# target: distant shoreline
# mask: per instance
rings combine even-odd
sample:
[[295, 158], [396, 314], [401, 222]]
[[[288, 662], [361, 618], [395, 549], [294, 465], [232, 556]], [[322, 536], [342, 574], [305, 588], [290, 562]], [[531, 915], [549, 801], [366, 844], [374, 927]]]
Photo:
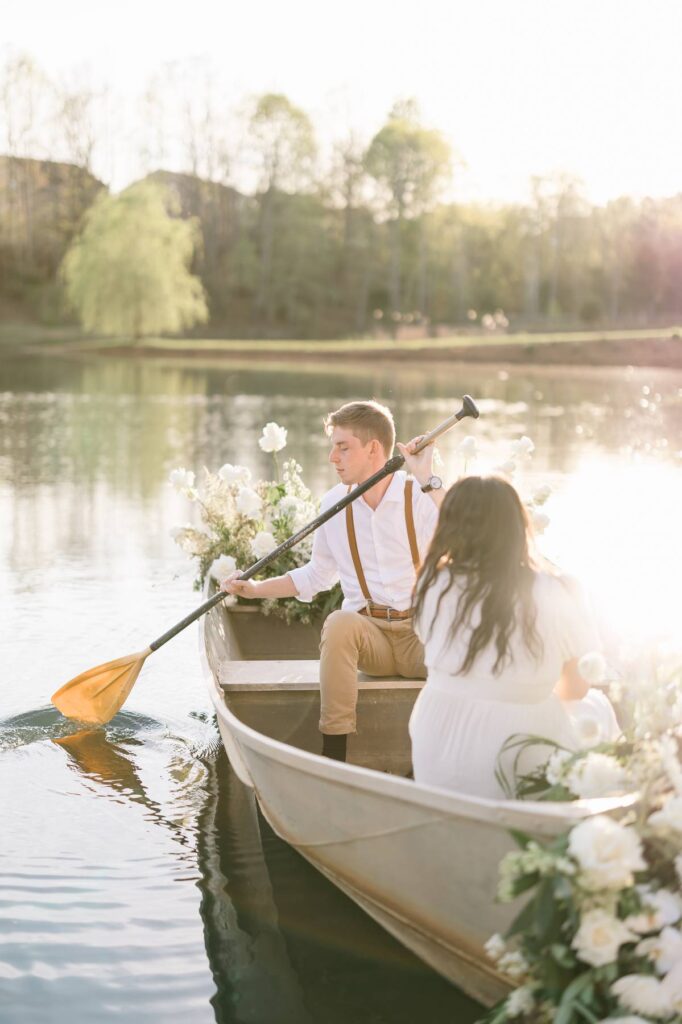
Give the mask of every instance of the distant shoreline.
[[11, 330], [4, 326], [0, 347], [15, 354], [36, 355], [92, 355], [143, 358], [157, 357], [191, 359], [247, 360], [256, 363], [322, 361], [326, 363], [362, 360], [393, 362], [427, 362], [502, 363], [528, 365], [585, 366], [641, 366], [682, 368], [682, 328], [621, 331], [472, 336], [396, 341], [374, 339], [314, 341], [293, 340], [149, 339], [136, 343], [82, 338], [47, 331], [44, 342], [36, 332], [17, 331], [17, 340], [13, 344]]

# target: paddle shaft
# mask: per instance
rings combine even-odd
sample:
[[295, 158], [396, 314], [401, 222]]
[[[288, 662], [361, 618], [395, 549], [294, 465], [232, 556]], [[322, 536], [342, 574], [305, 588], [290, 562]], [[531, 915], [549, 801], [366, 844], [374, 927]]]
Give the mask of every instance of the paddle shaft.
[[[403, 455], [396, 455], [389, 459], [382, 468], [297, 532], [265, 556], [253, 564], [241, 574], [240, 580], [249, 580], [279, 556], [293, 547], [379, 482], [401, 468], [405, 461]], [[149, 651], [155, 651], [209, 611], [228, 596], [225, 592], [219, 591], [209, 599], [149, 645]], [[444, 421], [429, 433], [425, 435], [415, 448], [414, 454], [418, 453], [461, 420], [467, 417], [478, 418], [479, 412], [471, 396], [464, 395], [462, 409]]]

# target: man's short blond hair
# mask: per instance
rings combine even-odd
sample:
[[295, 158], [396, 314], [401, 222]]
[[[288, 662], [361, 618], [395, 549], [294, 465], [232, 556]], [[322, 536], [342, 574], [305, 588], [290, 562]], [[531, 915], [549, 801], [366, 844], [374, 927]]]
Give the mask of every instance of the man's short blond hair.
[[348, 402], [335, 411], [328, 414], [324, 422], [325, 432], [330, 435], [335, 427], [347, 428], [365, 444], [374, 439], [379, 440], [388, 458], [392, 455], [395, 442], [395, 428], [392, 413], [387, 407], [374, 400]]

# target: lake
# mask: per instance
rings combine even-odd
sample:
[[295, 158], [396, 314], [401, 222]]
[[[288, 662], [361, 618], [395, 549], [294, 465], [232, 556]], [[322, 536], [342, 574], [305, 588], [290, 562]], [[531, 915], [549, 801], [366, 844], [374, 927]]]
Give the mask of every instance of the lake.
[[49, 694], [84, 668], [144, 647], [201, 601], [192, 588], [194, 567], [170, 538], [171, 528], [193, 517], [195, 509], [168, 485], [168, 472], [180, 464], [197, 472], [233, 461], [248, 464], [255, 476], [271, 476], [272, 462], [256, 445], [264, 423], [273, 420], [288, 428], [286, 455], [297, 457], [309, 486], [319, 495], [334, 484], [321, 423], [326, 412], [353, 397], [376, 397], [393, 407], [400, 440], [425, 432], [458, 408], [465, 391], [477, 398], [482, 416], [453, 430], [440, 444], [446, 484], [465, 469], [456, 447], [467, 433], [475, 436], [481, 453], [467, 470], [492, 468], [508, 459], [511, 441], [525, 434], [535, 443], [535, 455], [515, 473], [524, 497], [544, 482], [552, 485], [542, 549], [587, 584], [608, 646], [668, 643], [678, 625], [682, 571], [682, 392], [678, 373], [645, 369], [511, 368], [454, 364], [256, 368], [193, 361], [4, 357], [0, 366], [0, 665], [0, 1020], [5, 1024], [113, 1021], [218, 1022], [356, 1022], [366, 1024], [476, 1020], [479, 1008], [417, 962], [271, 833], [225, 762], [203, 685], [193, 626], [150, 658], [124, 710], [105, 729], [80, 731], [51, 708]]

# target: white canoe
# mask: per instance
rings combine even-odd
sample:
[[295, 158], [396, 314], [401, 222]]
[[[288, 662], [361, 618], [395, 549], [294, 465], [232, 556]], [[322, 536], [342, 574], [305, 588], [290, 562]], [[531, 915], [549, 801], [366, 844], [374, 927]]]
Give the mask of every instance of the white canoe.
[[343, 764], [318, 756], [320, 741], [317, 725], [319, 701], [317, 660], [251, 660], [244, 658], [232, 626], [233, 617], [221, 604], [200, 621], [200, 647], [209, 689], [228, 756], [240, 780], [254, 790], [263, 814], [277, 834], [284, 839], [403, 944], [472, 997], [489, 1007], [508, 991], [508, 985], [483, 952], [483, 944], [493, 932], [503, 932], [519, 908], [495, 902], [499, 860], [513, 845], [509, 829], [548, 837], [587, 817], [628, 806], [633, 798], [586, 801], [564, 804], [487, 800], [420, 785], [405, 777], [411, 763], [406, 721], [421, 684], [413, 680], [361, 678], [358, 708], [358, 733], [349, 746], [349, 764]]

